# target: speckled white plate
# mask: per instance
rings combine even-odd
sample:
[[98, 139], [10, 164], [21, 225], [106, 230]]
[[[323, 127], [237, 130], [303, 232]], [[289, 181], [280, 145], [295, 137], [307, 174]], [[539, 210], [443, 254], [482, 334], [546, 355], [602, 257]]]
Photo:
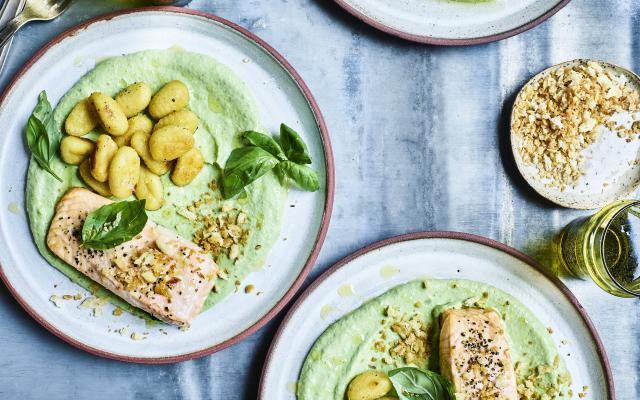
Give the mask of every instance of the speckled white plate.
[[444, 45], [466, 45], [490, 42], [512, 36], [536, 26], [554, 14], [567, 4], [570, 0], [492, 0], [485, 1], [457, 0], [334, 0], [344, 9], [373, 27], [399, 37], [417, 42]]
[[[586, 148], [583, 153], [584, 158], [583, 167], [585, 174], [579, 178], [574, 186], [569, 186], [562, 190], [555, 186], [549, 185], [549, 181], [540, 177], [537, 167], [525, 164], [519, 150], [522, 146], [521, 136], [511, 129], [511, 142], [512, 150], [518, 169], [529, 185], [533, 187], [540, 195], [561, 206], [578, 209], [595, 209], [621, 199], [628, 198], [640, 185], [640, 166], [637, 162], [640, 158], [640, 139], [627, 142], [605, 127], [600, 125], [597, 141]], [[515, 101], [514, 106], [518, 104], [526, 87], [542, 79], [557, 68], [571, 66], [589, 60], [572, 60], [549, 68], [534, 76], [520, 91]], [[598, 61], [604, 68], [610, 68], [627, 77], [630, 85], [640, 92], [640, 77], [627, 69], [606, 62]], [[630, 115], [619, 114], [613, 117], [622, 120], [628, 120]]]
[[584, 385], [590, 386], [586, 399], [601, 400], [615, 398], [612, 378], [604, 348], [594, 328], [582, 307], [568, 289], [556, 278], [547, 274], [529, 257], [501, 243], [473, 235], [449, 232], [425, 232], [391, 238], [367, 247], [344, 259], [327, 271], [307, 289], [286, 316], [273, 341], [264, 367], [258, 398], [262, 400], [292, 400], [296, 398], [294, 391], [302, 365], [311, 347], [328, 326], [366, 301], [377, 296], [398, 285], [416, 279], [430, 278], [453, 279], [468, 279], [487, 283], [511, 294], [532, 310], [544, 325], [553, 329], [553, 338], [573, 377], [574, 396], [581, 391]]
[[[156, 8], [140, 10], [131, 10], [98, 18], [65, 32], [36, 54], [17, 75], [0, 101], [0, 183], [0, 276], [21, 305], [44, 327], [71, 344], [98, 355], [128, 361], [155, 363], [179, 361], [208, 354], [230, 345], [251, 334], [276, 314], [298, 289], [320, 250], [329, 221], [333, 196], [333, 164], [327, 132], [321, 115], [308, 89], [294, 70], [278, 53], [257, 37], [230, 22], [203, 13], [177, 8]], [[263, 269], [249, 275], [242, 284], [255, 284], [256, 290], [249, 295], [240, 290], [198, 317], [190, 329], [184, 332], [166, 325], [146, 327], [144, 321], [125, 313], [119, 317], [112, 316], [112, 305], [105, 306], [102, 317], [92, 317], [90, 310], [77, 308], [79, 301], [64, 301], [62, 308], [56, 308], [49, 300], [51, 295], [86, 293], [51, 266], [40, 256], [32, 240], [24, 209], [25, 181], [29, 156], [25, 150], [24, 127], [40, 91], [46, 89], [53, 104], [83, 75], [94, 67], [96, 61], [107, 57], [148, 49], [162, 49], [174, 46], [210, 55], [229, 67], [247, 83], [257, 102], [265, 128], [275, 133], [280, 123], [286, 120], [303, 135], [320, 176], [322, 189], [315, 193], [292, 190], [287, 200], [280, 238], [270, 252]], [[150, 332], [146, 340], [134, 341], [128, 336], [133, 332]], [[127, 327], [128, 333], [122, 336], [114, 331]]]

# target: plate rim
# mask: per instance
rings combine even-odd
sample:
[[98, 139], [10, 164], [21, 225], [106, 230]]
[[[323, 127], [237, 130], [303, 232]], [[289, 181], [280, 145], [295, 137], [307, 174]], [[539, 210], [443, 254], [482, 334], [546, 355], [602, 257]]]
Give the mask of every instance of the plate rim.
[[406, 40], [423, 44], [427, 44], [441, 46], [465, 46], [490, 43], [508, 38], [514, 36], [531, 29], [542, 23], [554, 15], [572, 1], [570, 0], [561, 0], [554, 6], [546, 12], [536, 18], [517, 27], [506, 31], [491, 35], [485, 36], [480, 36], [472, 38], [456, 39], [438, 37], [427, 35], [419, 35], [406, 32], [389, 26], [382, 23], [367, 15], [350, 4], [348, 0], [334, 0], [335, 3], [350, 14], [366, 24], [371, 26], [376, 29], [393, 36]]
[[172, 13], [189, 16], [203, 17], [232, 29], [258, 46], [275, 59], [294, 81], [309, 105], [319, 130], [325, 160], [326, 178], [326, 186], [325, 203], [319, 229], [312, 249], [302, 269], [292, 284], [271, 309], [253, 324], [235, 336], [215, 345], [196, 351], [178, 355], [162, 357], [150, 357], [128, 356], [98, 349], [83, 343], [69, 336], [47, 321], [25, 301], [13, 286], [4, 272], [2, 265], [0, 265], [0, 279], [18, 304], [37, 322], [48, 331], [66, 343], [96, 356], [119, 361], [146, 364], [164, 364], [190, 360], [212, 354], [240, 342], [260, 329], [278, 314], [291, 300], [298, 291], [314, 265], [324, 242], [330, 223], [333, 208], [335, 185], [335, 164], [328, 129], [320, 108], [307, 85], [292, 65], [276, 50], [260, 37], [241, 26], [222, 17], [203, 11], [171, 6], [151, 6], [131, 8], [108, 13], [84, 21], [60, 33], [39, 49], [13, 76], [0, 96], [0, 107], [26, 72], [51, 48], [66, 38], [76, 35], [95, 23], [106, 22], [117, 17], [144, 12]]
[[524, 162], [517, 146], [518, 134], [513, 127], [515, 119], [515, 110], [524, 95], [525, 89], [530, 85], [538, 81], [557, 69], [564, 67], [582, 63], [595, 62], [605, 67], [620, 70], [632, 77], [640, 84], [640, 75], [630, 69], [611, 62], [596, 58], [576, 58], [554, 64], [539, 71], [529, 78], [519, 89], [513, 102], [509, 116], [509, 137], [511, 150], [511, 154], [515, 161], [519, 173], [526, 182], [529, 187], [533, 189], [536, 193], [545, 199], [557, 205], [565, 208], [581, 210], [592, 210], [599, 209], [614, 202], [626, 199], [640, 187], [640, 178], [637, 178], [634, 185], [629, 186], [626, 190], [620, 192], [615, 196], [611, 197], [607, 200], [599, 203], [589, 201], [588, 195], [582, 195], [582, 199], [576, 202], [565, 201], [560, 198], [550, 194], [550, 191], [545, 189], [535, 178], [534, 174], [526, 172], [527, 166]]
[[395, 244], [416, 240], [427, 239], [449, 239], [469, 242], [486, 246], [500, 251], [514, 257], [540, 273], [558, 288], [563, 295], [567, 298], [581, 317], [595, 344], [601, 366], [603, 367], [607, 386], [606, 391], [610, 400], [616, 400], [614, 380], [605, 347], [593, 323], [584, 308], [570, 290], [560, 279], [549, 272], [539, 263], [531, 257], [508, 245], [495, 240], [474, 234], [452, 231], [423, 231], [395, 236], [378, 241], [368, 245], [341, 259], [318, 277], [304, 291], [290, 308], [277, 330], [272, 340], [267, 353], [260, 378], [258, 390], [258, 400], [266, 400], [264, 383], [278, 342], [286, 327], [297, 310], [306, 299], [328, 278], [340, 269], [358, 258], [376, 250]]

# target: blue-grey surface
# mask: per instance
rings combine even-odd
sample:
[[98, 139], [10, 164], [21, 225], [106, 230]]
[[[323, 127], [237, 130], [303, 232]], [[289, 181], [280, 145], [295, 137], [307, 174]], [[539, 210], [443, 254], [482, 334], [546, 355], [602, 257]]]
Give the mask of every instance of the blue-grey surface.
[[[336, 160], [337, 181], [334, 214], [325, 245], [308, 283], [340, 258], [369, 243], [393, 235], [422, 230], [452, 230], [470, 232], [507, 242], [546, 263], [549, 243], [560, 228], [581, 213], [558, 208], [538, 197], [525, 185], [515, 169], [508, 147], [507, 117], [513, 95], [530, 76], [553, 63], [580, 57], [604, 59], [640, 71], [640, 3], [636, 0], [576, 0], [549, 21], [517, 37], [491, 44], [462, 48], [442, 48], [413, 44], [384, 35], [348, 16], [329, 0], [194, 0], [190, 7], [215, 13], [248, 28], [278, 49], [303, 76], [317, 99], [328, 124]], [[98, 358], [75, 349], [51, 335], [29, 318], [0, 284], [0, 399], [255, 399], [263, 358], [282, 315], [245, 341], [219, 353], [197, 360], [166, 366], [133, 365]], [[586, 307], [601, 335], [611, 360], [619, 400], [640, 399], [638, 336], [640, 332], [638, 301], [609, 297], [587, 282], [568, 280], [567, 284]], [[1, 88], [36, 50], [58, 33], [86, 19], [122, 7], [132, 2], [87, 0], [77, 3], [66, 15], [54, 22], [29, 26], [16, 37], [6, 69], [0, 80]]]

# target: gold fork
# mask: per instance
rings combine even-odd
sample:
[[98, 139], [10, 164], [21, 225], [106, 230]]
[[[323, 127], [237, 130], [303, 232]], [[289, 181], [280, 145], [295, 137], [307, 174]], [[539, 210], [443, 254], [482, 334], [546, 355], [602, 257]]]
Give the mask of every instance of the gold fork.
[[8, 23], [0, 32], [0, 48], [25, 24], [32, 21], [48, 21], [56, 18], [64, 12], [69, 7], [73, 0], [27, 0], [24, 7], [23, 11]]

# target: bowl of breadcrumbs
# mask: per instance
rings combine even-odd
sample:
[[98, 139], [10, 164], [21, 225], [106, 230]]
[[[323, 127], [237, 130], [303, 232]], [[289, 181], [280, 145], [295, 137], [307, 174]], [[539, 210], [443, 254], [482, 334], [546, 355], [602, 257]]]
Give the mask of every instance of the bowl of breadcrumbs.
[[605, 62], [589, 60], [574, 60], [548, 68], [531, 79], [518, 93], [511, 115], [511, 143], [514, 157], [519, 170], [527, 182], [541, 195], [561, 206], [582, 209], [593, 209], [629, 196], [640, 186], [640, 77], [627, 69]]

